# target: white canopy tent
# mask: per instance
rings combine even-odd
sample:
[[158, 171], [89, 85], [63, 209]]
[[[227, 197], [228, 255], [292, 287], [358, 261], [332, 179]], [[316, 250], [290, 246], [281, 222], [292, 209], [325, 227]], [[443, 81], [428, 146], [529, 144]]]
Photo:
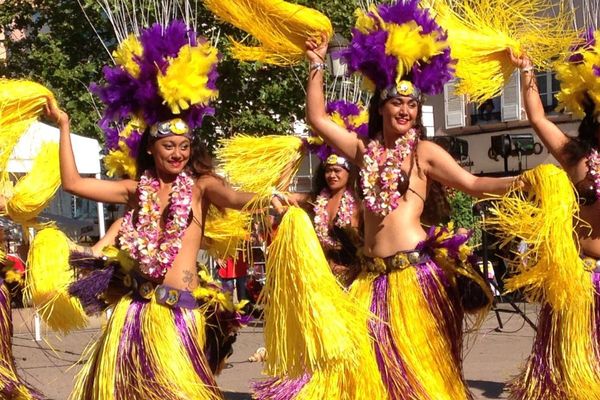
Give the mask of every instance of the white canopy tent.
[[[8, 172], [15, 173], [26, 173], [31, 170], [34, 160], [44, 142], [59, 142], [59, 129], [39, 122], [35, 122], [22, 137], [14, 149], [11, 155], [7, 166]], [[100, 152], [101, 148], [97, 140], [76, 135], [71, 134], [71, 140], [74, 151], [75, 159], [78, 170], [81, 174], [93, 175], [97, 178], [100, 178]], [[98, 221], [98, 230], [101, 237], [105, 232], [103, 203], [97, 203]]]

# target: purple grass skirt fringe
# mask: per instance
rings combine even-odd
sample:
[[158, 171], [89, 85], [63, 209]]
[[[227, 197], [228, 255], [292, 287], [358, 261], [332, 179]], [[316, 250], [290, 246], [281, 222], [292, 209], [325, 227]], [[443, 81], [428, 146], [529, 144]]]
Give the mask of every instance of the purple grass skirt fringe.
[[17, 375], [17, 371], [12, 354], [12, 332], [11, 309], [11, 300], [9, 290], [0, 276], [0, 399], [5, 399], [9, 400], [14, 399], [44, 399], [42, 395], [33, 389]]
[[[82, 400], [108, 400], [106, 390], [108, 386], [114, 393], [110, 400], [144, 400], [148, 399], [175, 400], [211, 400], [223, 398], [212, 373], [204, 352], [203, 332], [205, 328], [205, 317], [202, 310], [162, 306], [136, 296], [132, 298], [127, 296], [118, 303], [102, 336], [90, 352], [85, 368], [77, 378], [76, 386], [70, 398]], [[163, 363], [161, 358], [178, 357], [183, 361], [174, 363]], [[168, 381], [169, 377], [181, 377], [185, 375], [185, 381]], [[159, 363], [165, 364], [173, 369], [167, 371], [159, 369]], [[113, 376], [114, 382], [106, 382], [106, 376]], [[150, 315], [159, 312], [159, 317]], [[115, 350], [113, 343], [118, 343]]]
[[[549, 398], [554, 399], [571, 400], [570, 396], [566, 393], [560, 382], [555, 378], [561, 375], [552, 370], [553, 361], [555, 363], [552, 344], [558, 339], [554, 336], [558, 334], [552, 327], [554, 312], [548, 304], [544, 304], [539, 313], [537, 331], [531, 353], [523, 370], [514, 380], [509, 383], [509, 400], [544, 400]], [[592, 272], [593, 287], [595, 292], [594, 317], [591, 335], [595, 338], [596, 358], [600, 363], [600, 273]], [[600, 399], [600, 382], [598, 382], [598, 399]]]
[[[388, 302], [389, 293], [396, 289], [390, 285], [390, 274], [386, 274], [382, 274], [375, 278], [372, 286], [373, 290], [371, 298], [370, 311], [379, 318], [369, 320], [369, 330], [373, 338], [373, 344], [382, 380], [387, 389], [390, 400], [419, 399], [430, 398], [431, 393], [427, 394], [427, 390], [409, 374], [400, 353], [395, 345], [391, 330]], [[442, 269], [430, 260], [425, 263], [413, 266], [417, 271], [419, 285], [427, 298], [431, 309], [442, 329], [444, 334], [452, 344], [452, 348], [448, 349], [456, 367], [462, 378], [462, 324], [463, 314], [456, 290], [448, 282]], [[310, 374], [296, 379], [272, 378], [253, 384], [253, 398], [260, 400], [289, 400], [295, 398], [310, 380]], [[467, 385], [463, 378], [462, 382], [455, 383], [465, 388], [464, 398], [472, 398], [466, 389]], [[358, 276], [357, 281], [368, 278], [368, 274], [364, 273]], [[403, 272], [398, 271], [391, 274]]]

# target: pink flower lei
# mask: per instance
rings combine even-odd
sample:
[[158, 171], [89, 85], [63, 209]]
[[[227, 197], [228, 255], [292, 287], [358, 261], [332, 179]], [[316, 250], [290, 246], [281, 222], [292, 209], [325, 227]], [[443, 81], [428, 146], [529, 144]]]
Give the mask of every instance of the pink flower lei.
[[193, 179], [183, 172], [178, 175], [173, 184], [170, 195], [170, 204], [164, 228], [161, 232], [160, 225], [161, 218], [158, 194], [159, 181], [148, 169], [142, 176], [137, 188], [139, 203], [138, 217], [135, 227], [133, 221], [134, 210], [129, 210], [124, 217], [120, 233], [120, 244], [122, 249], [128, 251], [131, 257], [138, 262], [141, 272], [153, 278], [162, 278], [171, 267], [181, 247], [183, 235], [187, 226], [192, 204], [192, 190], [194, 183]]
[[593, 178], [596, 198], [598, 200], [600, 200], [600, 155], [596, 148], [592, 148], [587, 160], [588, 174]]
[[414, 129], [410, 129], [406, 134], [398, 138], [393, 149], [387, 149], [378, 142], [374, 140], [370, 142], [363, 157], [363, 167], [360, 171], [361, 183], [365, 207], [372, 212], [382, 217], [384, 217], [396, 209], [403, 194], [398, 191], [398, 181], [402, 171], [401, 166], [403, 161], [413, 150], [417, 142], [418, 132]]
[[[329, 189], [324, 188], [317, 197], [313, 209], [315, 214], [314, 221], [315, 229], [317, 236], [323, 247], [332, 248], [337, 246], [338, 242], [331, 237], [329, 233], [329, 215], [326, 208], [331, 196]], [[351, 225], [353, 215], [356, 209], [356, 201], [350, 190], [345, 190], [342, 196], [334, 224], [341, 228]]]

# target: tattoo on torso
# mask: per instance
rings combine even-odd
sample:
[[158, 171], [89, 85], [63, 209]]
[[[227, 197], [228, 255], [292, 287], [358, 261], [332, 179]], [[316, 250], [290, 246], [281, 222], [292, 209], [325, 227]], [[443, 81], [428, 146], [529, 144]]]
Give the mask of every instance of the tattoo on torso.
[[188, 290], [192, 290], [194, 288], [196, 281], [197, 278], [193, 271], [189, 270], [184, 270], [183, 273], [183, 282]]

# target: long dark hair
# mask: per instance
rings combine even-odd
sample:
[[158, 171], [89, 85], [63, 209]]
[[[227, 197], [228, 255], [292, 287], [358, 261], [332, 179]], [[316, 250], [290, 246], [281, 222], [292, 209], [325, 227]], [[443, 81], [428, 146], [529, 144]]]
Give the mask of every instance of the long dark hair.
[[148, 169], [154, 168], [155, 164], [152, 155], [148, 153], [148, 149], [150, 142], [150, 137], [149, 130], [147, 129], [142, 135], [139, 147], [138, 155], [136, 159], [136, 179], [139, 180], [143, 173]]
[[585, 115], [578, 129], [578, 136], [570, 139], [563, 149], [568, 163], [572, 166], [578, 163], [580, 160], [588, 155], [593, 147], [597, 146], [597, 133], [600, 128], [600, 124], [594, 114], [595, 107], [594, 103], [587, 93], [584, 99], [583, 106]]

